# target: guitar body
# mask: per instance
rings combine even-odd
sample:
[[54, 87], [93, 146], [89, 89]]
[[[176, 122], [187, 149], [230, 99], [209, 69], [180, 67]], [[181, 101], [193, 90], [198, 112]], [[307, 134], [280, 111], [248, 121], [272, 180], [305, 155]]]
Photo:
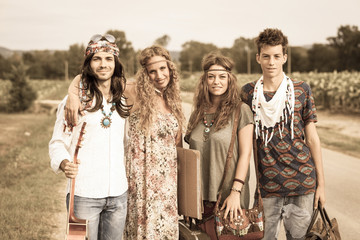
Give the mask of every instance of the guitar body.
[[[87, 240], [88, 238], [88, 221], [83, 219], [79, 219], [75, 217], [74, 212], [74, 197], [75, 183], [75, 179], [71, 179], [70, 194], [69, 206], [68, 219], [65, 240]], [[77, 158], [78, 152], [81, 147], [81, 143], [83, 139], [83, 136], [85, 132], [84, 130], [86, 125], [86, 122], [84, 122], [81, 128], [81, 130], [75, 151], [73, 163], [77, 163]]]
[[68, 223], [66, 236], [66, 240], [87, 240], [88, 238], [87, 234], [88, 230], [88, 228], [87, 221], [84, 223]]

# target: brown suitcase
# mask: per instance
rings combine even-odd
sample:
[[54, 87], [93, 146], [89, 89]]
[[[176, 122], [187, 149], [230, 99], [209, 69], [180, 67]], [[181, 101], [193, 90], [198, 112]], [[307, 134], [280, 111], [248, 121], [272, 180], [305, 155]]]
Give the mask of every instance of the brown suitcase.
[[181, 147], [177, 147], [178, 169], [178, 213], [181, 217], [181, 215], [198, 219], [202, 219], [203, 207], [202, 195], [201, 186], [201, 179], [200, 156], [200, 151], [191, 149], [186, 149]]

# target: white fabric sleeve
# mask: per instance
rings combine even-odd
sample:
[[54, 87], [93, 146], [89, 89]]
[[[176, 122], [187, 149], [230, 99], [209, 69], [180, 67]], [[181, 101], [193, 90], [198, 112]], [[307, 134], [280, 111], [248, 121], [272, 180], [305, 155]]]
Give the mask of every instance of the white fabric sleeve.
[[72, 133], [68, 133], [64, 132], [64, 126], [65, 122], [64, 115], [65, 114], [64, 107], [66, 103], [67, 95], [59, 105], [57, 111], [57, 116], [53, 132], [52, 138], [49, 143], [49, 154], [51, 162], [51, 168], [57, 173], [61, 172], [60, 167], [61, 162], [65, 159], [72, 161], [69, 151], [70, 146], [73, 135]]

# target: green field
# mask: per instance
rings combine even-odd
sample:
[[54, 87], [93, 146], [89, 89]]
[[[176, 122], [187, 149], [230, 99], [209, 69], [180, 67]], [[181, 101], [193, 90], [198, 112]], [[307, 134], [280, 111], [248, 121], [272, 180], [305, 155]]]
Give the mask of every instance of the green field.
[[[332, 73], [293, 73], [289, 75], [292, 78], [304, 81], [310, 85], [315, 99], [316, 105], [319, 109], [325, 110], [338, 111], [346, 113], [360, 113], [360, 72], [342, 72], [340, 73], [334, 72]], [[195, 73], [189, 76], [188, 76], [180, 81], [181, 90], [193, 92], [202, 73]], [[249, 82], [257, 80], [262, 75], [258, 74], [237, 74], [238, 84], [240, 87]]]

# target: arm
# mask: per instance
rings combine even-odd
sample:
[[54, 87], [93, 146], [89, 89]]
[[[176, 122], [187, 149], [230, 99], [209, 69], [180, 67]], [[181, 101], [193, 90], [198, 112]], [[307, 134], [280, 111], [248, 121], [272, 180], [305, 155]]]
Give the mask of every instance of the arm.
[[130, 113], [134, 112], [138, 107], [138, 105], [136, 99], [136, 82], [134, 81], [128, 81], [126, 84], [125, 90], [123, 95], [127, 98], [126, 101], [127, 104], [129, 105], [133, 105], [130, 111]]
[[79, 111], [81, 115], [82, 114], [81, 109], [82, 111], [81, 106], [79, 98], [79, 83], [81, 79], [81, 75], [77, 75], [73, 80], [70, 85], [68, 91], [68, 98], [65, 107], [65, 118], [68, 123], [74, 126], [76, 126], [76, 125], [78, 121], [78, 113]]
[[[244, 127], [238, 131], [239, 147], [238, 145], [239, 151], [239, 157], [237, 165], [235, 174], [235, 178], [240, 179], [244, 181], [247, 175], [250, 159], [252, 151], [252, 141], [253, 137], [254, 125], [253, 124], [249, 124]], [[240, 199], [241, 193], [232, 190], [229, 195], [224, 202], [222, 209], [226, 208], [224, 216], [226, 218], [230, 210], [234, 210], [232, 214], [230, 212], [230, 221], [237, 218], [238, 213], [242, 214], [240, 203]], [[243, 185], [242, 183], [234, 181], [232, 186], [234, 189], [241, 190]]]
[[311, 154], [314, 161], [316, 171], [317, 183], [316, 194], [315, 192], [314, 208], [315, 208], [319, 207], [318, 206], [319, 199], [323, 207], [325, 204], [325, 183], [323, 167], [322, 155], [321, 150], [321, 146], [319, 137], [317, 133], [316, 127], [314, 122], [309, 122], [305, 127], [306, 142], [310, 149]]
[[53, 133], [52, 138], [49, 143], [49, 154], [51, 161], [51, 166], [54, 172], [58, 173], [62, 170], [64, 172], [66, 177], [70, 178], [74, 178], [77, 174], [78, 170], [78, 164], [74, 164], [70, 161], [71, 157], [68, 151], [72, 140], [73, 135], [72, 132], [68, 133], [64, 133], [64, 123], [65, 125], [64, 116], [64, 107], [66, 98], [58, 105], [57, 118], [55, 124]]

